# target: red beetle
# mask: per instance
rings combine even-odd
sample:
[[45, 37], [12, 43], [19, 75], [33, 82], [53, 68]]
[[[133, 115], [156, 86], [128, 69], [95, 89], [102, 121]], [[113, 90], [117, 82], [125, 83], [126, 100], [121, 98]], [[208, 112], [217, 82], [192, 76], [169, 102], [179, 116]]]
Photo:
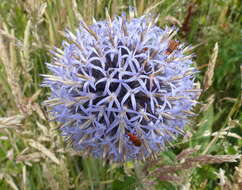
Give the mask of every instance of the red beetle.
[[135, 135], [131, 133], [127, 133], [127, 134], [129, 137], [130, 141], [132, 141], [132, 143], [136, 146], [141, 146], [141, 140]]

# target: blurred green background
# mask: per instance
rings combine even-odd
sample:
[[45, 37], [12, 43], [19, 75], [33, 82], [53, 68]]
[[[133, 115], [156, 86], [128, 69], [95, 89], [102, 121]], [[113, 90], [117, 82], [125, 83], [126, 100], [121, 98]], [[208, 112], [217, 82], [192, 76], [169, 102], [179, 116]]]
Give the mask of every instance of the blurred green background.
[[[233, 189], [237, 190], [242, 189], [242, 166], [239, 160], [240, 156], [229, 156], [242, 154], [242, 113], [240, 109], [241, 104], [242, 48], [242, 6], [240, 0], [115, 0], [0, 0], [0, 189], [46, 190], [87, 189], [95, 190], [174, 189]], [[161, 153], [158, 162], [131, 162], [120, 164], [111, 164], [107, 162], [90, 158], [84, 158], [78, 153], [72, 150], [55, 129], [57, 124], [50, 121], [45, 109], [42, 105], [49, 93], [47, 89], [40, 88], [42, 79], [39, 75], [48, 72], [44, 63], [51, 60], [49, 50], [54, 46], [60, 46], [63, 39], [62, 31], [67, 28], [74, 30], [78, 26], [81, 16], [90, 25], [94, 17], [96, 20], [105, 19], [105, 8], [112, 17], [126, 11], [130, 17], [151, 13], [159, 16], [158, 25], [161, 27], [174, 25], [180, 29], [176, 38], [183, 42], [197, 46], [194, 50], [196, 65], [200, 72], [197, 77], [199, 83], [204, 90], [200, 98], [201, 105], [197, 106], [195, 111], [199, 116], [192, 118], [184, 138], [180, 138], [168, 146], [167, 150]], [[205, 155], [214, 155], [213, 159]], [[216, 155], [224, 155], [217, 158]]]

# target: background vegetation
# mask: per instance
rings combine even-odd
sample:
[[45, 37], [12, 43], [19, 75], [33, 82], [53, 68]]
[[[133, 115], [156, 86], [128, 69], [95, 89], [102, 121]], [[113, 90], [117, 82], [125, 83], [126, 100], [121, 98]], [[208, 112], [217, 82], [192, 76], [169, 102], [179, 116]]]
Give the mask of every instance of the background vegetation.
[[[116, 0], [0, 0], [0, 190], [12, 189], [35, 190], [49, 189], [53, 190], [80, 189], [103, 190], [156, 189], [236, 189], [242, 189], [242, 166], [241, 161], [242, 133], [241, 92], [242, 32], [241, 1], [236, 0]], [[42, 79], [39, 75], [48, 72], [44, 63], [50, 61], [49, 50], [54, 46], [59, 46], [63, 38], [62, 33], [65, 28], [73, 29], [78, 25], [78, 21], [82, 16], [89, 25], [93, 19], [105, 19], [105, 7], [111, 16], [126, 11], [130, 17], [142, 15], [149, 12], [160, 15], [158, 25], [162, 27], [166, 25], [176, 25], [180, 30], [178, 36], [179, 40], [197, 46], [193, 51], [197, 55], [195, 59], [199, 70], [198, 81], [204, 90], [200, 98], [201, 105], [197, 106], [196, 111], [199, 115], [193, 118], [184, 138], [180, 138], [171, 145], [168, 145], [168, 149], [160, 154], [159, 161], [140, 163], [111, 164], [103, 161], [90, 158], [83, 158], [77, 153], [72, 150], [55, 129], [58, 125], [50, 120], [41, 102], [48, 96], [48, 90], [40, 87]], [[136, 6], [136, 10], [131, 8]]]

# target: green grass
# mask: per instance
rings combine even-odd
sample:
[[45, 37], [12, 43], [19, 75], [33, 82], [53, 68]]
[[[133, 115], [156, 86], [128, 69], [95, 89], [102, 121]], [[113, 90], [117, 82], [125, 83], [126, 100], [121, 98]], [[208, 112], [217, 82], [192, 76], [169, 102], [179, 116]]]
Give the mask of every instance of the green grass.
[[[0, 165], [0, 189], [47, 190], [65, 189], [102, 190], [157, 189], [241, 189], [242, 165], [238, 159], [233, 163], [233, 156], [229, 161], [227, 156], [242, 154], [242, 114], [241, 109], [242, 45], [241, 14], [242, 6], [240, 0], [193, 0], [189, 1], [181, 0], [89, 0], [0, 0], [0, 7]], [[129, 5], [137, 8], [136, 16], [149, 12], [160, 15], [158, 23], [160, 27], [167, 25], [175, 25], [181, 29], [177, 37], [182, 41], [194, 45], [200, 45], [193, 51], [196, 55], [195, 59], [200, 72], [197, 78], [202, 88], [206, 88], [206, 81], [210, 78], [212, 82], [208, 89], [202, 93], [200, 100], [201, 104], [195, 109], [198, 114], [187, 128], [187, 135], [177, 140], [165, 151], [160, 153], [159, 160], [154, 163], [146, 162], [142, 163], [108, 164], [103, 161], [90, 158], [85, 158], [71, 149], [54, 128], [58, 127], [56, 123], [50, 122], [45, 109], [41, 104], [48, 95], [48, 89], [39, 88], [42, 80], [40, 74], [48, 72], [44, 63], [50, 60], [49, 50], [54, 46], [59, 46], [63, 38], [61, 32], [66, 28], [74, 30], [81, 15], [87, 23], [91, 24], [93, 17], [98, 20], [105, 19], [105, 7], [113, 15], [129, 11]], [[190, 155], [179, 160], [179, 153], [189, 149], [194, 149]], [[181, 166], [181, 168], [169, 173], [168, 169], [163, 172], [164, 167]], [[216, 61], [214, 74], [207, 64]], [[215, 155], [216, 159], [212, 161], [205, 155]], [[219, 162], [217, 155], [225, 155]], [[164, 180], [164, 174], [169, 174], [170, 178]], [[189, 6], [193, 8], [189, 16]], [[212, 57], [217, 55], [216, 60], [212, 61]], [[216, 42], [218, 49], [214, 49]], [[184, 166], [188, 161], [188, 167]]]

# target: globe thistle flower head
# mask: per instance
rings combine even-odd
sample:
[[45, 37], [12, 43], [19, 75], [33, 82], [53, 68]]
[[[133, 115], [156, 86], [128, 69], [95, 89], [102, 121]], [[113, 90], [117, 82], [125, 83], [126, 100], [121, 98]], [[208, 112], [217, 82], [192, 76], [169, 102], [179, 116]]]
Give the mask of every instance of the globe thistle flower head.
[[147, 158], [154, 158], [159, 151], [165, 148], [167, 142], [174, 140], [178, 135], [183, 133], [183, 129], [192, 114], [191, 110], [195, 104], [199, 91], [195, 88], [194, 77], [196, 71], [193, 67], [192, 55], [186, 55], [188, 48], [173, 38], [177, 31], [174, 27], [166, 27], [162, 29], [155, 25], [155, 20], [150, 16], [144, 16], [129, 20], [124, 15], [115, 17], [112, 21], [108, 16], [107, 20], [95, 22], [90, 27], [82, 21], [78, 29], [73, 33], [67, 30], [65, 34], [66, 40], [63, 41], [61, 49], [56, 48], [52, 51], [53, 59], [47, 66], [53, 75], [44, 75], [43, 86], [49, 87], [52, 95], [45, 101], [56, 121], [61, 123], [60, 129], [63, 135], [71, 141], [74, 149], [83, 152], [83, 155], [89, 155], [118, 162], [129, 160], [143, 160]]

